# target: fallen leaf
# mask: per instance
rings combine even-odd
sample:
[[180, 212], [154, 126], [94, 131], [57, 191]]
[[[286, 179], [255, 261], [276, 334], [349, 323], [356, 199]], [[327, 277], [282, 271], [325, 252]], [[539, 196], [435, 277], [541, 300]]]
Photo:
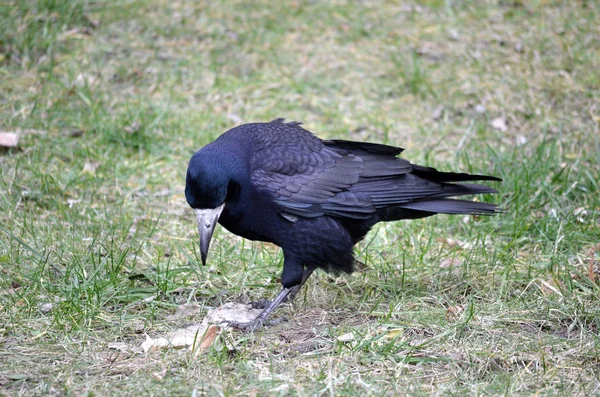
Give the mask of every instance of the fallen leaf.
[[18, 134], [10, 132], [0, 132], [0, 146], [3, 147], [16, 147], [18, 144], [19, 138]]
[[194, 355], [198, 355], [203, 352], [211, 346], [215, 340], [219, 333], [222, 327], [215, 325], [210, 325], [203, 335], [199, 345], [196, 348], [193, 344], [188, 349], [194, 352]]
[[100, 164], [99, 162], [95, 161], [86, 160], [86, 161], [83, 168], [83, 172], [87, 172], [93, 175], [96, 171]]
[[600, 244], [591, 247], [589, 251], [589, 256], [587, 270], [588, 274], [588, 278], [593, 282], [595, 282], [597, 278], [600, 273], [600, 262], [596, 260], [596, 254], [600, 252]]
[[452, 306], [448, 307], [448, 308], [445, 316], [448, 322], [453, 321], [459, 318], [464, 311], [464, 306], [460, 305], [455, 305], [457, 306]]
[[492, 122], [492, 127], [503, 132], [507, 131], [508, 129], [508, 125], [507, 127], [506, 120], [502, 117], [501, 117], [494, 119]]
[[226, 304], [209, 312], [204, 318], [201, 323], [193, 324], [187, 327], [170, 332], [163, 336], [155, 339], [148, 336], [141, 346], [145, 352], [161, 348], [175, 348], [193, 346], [198, 346], [198, 349], [205, 345], [204, 350], [213, 343], [221, 329], [221, 325], [225, 326], [230, 322], [236, 321], [241, 322], [248, 322], [256, 318], [262, 311], [261, 309], [253, 309], [249, 304], [231, 303]]
[[336, 339], [341, 342], [349, 342], [354, 340], [355, 338], [353, 333], [351, 332], [338, 336]]
[[150, 303], [154, 301], [156, 298], [156, 296], [154, 295], [152, 296], [150, 296], [146, 298], [142, 299], [142, 302], [146, 303]]

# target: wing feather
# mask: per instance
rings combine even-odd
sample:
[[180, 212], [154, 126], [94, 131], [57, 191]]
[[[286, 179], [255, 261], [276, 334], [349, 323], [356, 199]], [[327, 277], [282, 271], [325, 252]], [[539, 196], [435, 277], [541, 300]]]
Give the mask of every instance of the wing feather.
[[[285, 123], [281, 120], [275, 120], [263, 126], [251, 163], [251, 179], [254, 187], [271, 195], [285, 218], [293, 222], [298, 217], [311, 217], [329, 215], [353, 219], [368, 219], [379, 209], [391, 206], [417, 210], [429, 210], [438, 205], [449, 211], [459, 211], [466, 205], [461, 202], [447, 201], [447, 197], [470, 194], [491, 193], [496, 191], [484, 185], [470, 184], [454, 184], [449, 182], [496, 178], [477, 175], [450, 173], [441, 173], [432, 168], [413, 165], [409, 161], [395, 157], [404, 149], [385, 145], [338, 140], [323, 141], [297, 124]], [[490, 207], [481, 205], [474, 212], [487, 212]], [[426, 204], [430, 199], [432, 203]]]

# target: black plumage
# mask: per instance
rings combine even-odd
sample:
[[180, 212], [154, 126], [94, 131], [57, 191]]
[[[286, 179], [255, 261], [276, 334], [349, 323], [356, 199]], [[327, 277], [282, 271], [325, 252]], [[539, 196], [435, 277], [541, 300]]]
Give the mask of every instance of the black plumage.
[[186, 182], [186, 200], [196, 210], [204, 262], [216, 220], [229, 231], [247, 239], [271, 242], [281, 247], [284, 254], [284, 266], [281, 279], [284, 289], [260, 319], [245, 327], [252, 329], [259, 327], [272, 310], [290, 293], [295, 293], [315, 268], [330, 271], [351, 273], [354, 269], [353, 247], [376, 223], [426, 217], [439, 213], [484, 215], [495, 214], [499, 209], [493, 204], [453, 199], [457, 196], [496, 192], [492, 188], [479, 184], [456, 183], [476, 180], [499, 181], [496, 177], [462, 173], [440, 172], [432, 168], [416, 165], [397, 157], [404, 149], [380, 144], [339, 140], [321, 140], [295, 122], [285, 123], [281, 118], [271, 122], [247, 124], [231, 129], [193, 155], [188, 166]]

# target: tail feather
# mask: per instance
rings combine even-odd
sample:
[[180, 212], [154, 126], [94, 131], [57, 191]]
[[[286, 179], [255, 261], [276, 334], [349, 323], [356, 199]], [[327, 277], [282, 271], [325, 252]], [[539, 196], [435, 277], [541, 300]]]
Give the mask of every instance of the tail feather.
[[429, 196], [423, 199], [436, 199], [449, 197], [456, 196], [471, 195], [491, 193], [497, 193], [497, 190], [488, 186], [479, 184], [463, 184], [443, 183], [444, 189], [440, 193]]
[[502, 181], [502, 179], [492, 176], [462, 173], [448, 172], [442, 172], [438, 171], [434, 168], [413, 164], [413, 169], [412, 173], [423, 178], [437, 182], [451, 182], [474, 181], [480, 180], [495, 181]]
[[434, 214], [436, 213], [447, 214], [489, 215], [493, 215], [502, 212], [497, 205], [486, 203], [461, 200], [444, 198], [442, 199], [415, 201], [398, 206], [403, 209], [426, 212]]

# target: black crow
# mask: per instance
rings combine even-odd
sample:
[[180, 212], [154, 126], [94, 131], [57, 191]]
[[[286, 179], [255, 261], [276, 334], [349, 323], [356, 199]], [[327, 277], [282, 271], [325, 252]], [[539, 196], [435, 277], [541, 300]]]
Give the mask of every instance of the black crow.
[[475, 180], [500, 181], [497, 177], [462, 173], [440, 172], [432, 168], [416, 165], [397, 157], [404, 149], [380, 144], [339, 140], [322, 140], [300, 126], [298, 122], [285, 122], [281, 118], [267, 123], [256, 123], [241, 125], [228, 131], [193, 155], [187, 169], [185, 194], [187, 201], [196, 213], [200, 238], [201, 260], [205, 264], [211, 238], [217, 222], [233, 233], [247, 239], [270, 242], [283, 249], [284, 263], [281, 279], [283, 289], [253, 322], [229, 324], [246, 331], [260, 328], [268, 316], [290, 295], [294, 296], [316, 268], [336, 273], [351, 273], [357, 266], [352, 249], [376, 223], [427, 217], [438, 213], [488, 215], [498, 212], [498, 207], [492, 204], [454, 199], [449, 197], [496, 192], [493, 188], [478, 184], [454, 183]]

